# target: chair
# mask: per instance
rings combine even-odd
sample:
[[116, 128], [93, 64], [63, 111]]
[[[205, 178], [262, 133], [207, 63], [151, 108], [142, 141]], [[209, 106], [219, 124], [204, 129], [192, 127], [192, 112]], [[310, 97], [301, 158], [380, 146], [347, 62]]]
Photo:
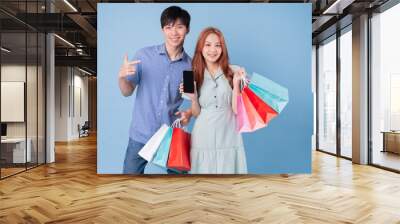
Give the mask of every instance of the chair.
[[90, 124], [89, 126], [89, 121], [85, 121], [84, 125], [83, 125], [80, 127], [79, 123], [78, 126], [79, 138], [83, 137], [87, 137], [89, 134]]

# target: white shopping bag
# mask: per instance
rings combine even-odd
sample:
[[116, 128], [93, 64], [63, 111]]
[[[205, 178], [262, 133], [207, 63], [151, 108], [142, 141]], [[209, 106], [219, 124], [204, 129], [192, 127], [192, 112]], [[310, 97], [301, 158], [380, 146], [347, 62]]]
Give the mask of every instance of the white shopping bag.
[[151, 161], [155, 154], [158, 148], [167, 132], [169, 127], [165, 124], [163, 124], [158, 130], [148, 141], [144, 146], [138, 153], [141, 157], [148, 161]]

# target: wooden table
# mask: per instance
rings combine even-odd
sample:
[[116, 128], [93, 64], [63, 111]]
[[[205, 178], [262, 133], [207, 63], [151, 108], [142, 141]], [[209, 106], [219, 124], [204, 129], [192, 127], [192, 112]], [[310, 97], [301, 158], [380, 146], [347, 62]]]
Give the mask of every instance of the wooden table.
[[[1, 159], [5, 160], [8, 163], [21, 163], [30, 162], [32, 154], [31, 153], [31, 145], [32, 143], [30, 138], [24, 139], [26, 138], [7, 138], [5, 139], [1, 139], [2, 149]], [[27, 146], [25, 150], [25, 145], [27, 145]], [[25, 143], [26, 140], [28, 144]]]
[[383, 148], [382, 152], [390, 152], [398, 154], [400, 154], [400, 131], [384, 131], [380, 133], [383, 133]]

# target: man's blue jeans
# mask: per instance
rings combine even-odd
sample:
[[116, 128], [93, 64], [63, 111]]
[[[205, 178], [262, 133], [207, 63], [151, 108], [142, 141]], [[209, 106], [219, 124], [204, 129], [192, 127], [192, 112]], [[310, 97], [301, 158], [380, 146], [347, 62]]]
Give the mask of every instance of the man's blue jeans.
[[137, 154], [140, 150], [145, 144], [137, 142], [129, 138], [129, 140], [125, 156], [123, 171], [124, 174], [143, 174], [147, 163], [148, 162]]
[[[126, 152], [125, 157], [123, 168], [123, 174], [144, 174], [144, 171], [147, 164], [147, 161], [137, 154], [142, 149], [145, 144], [137, 142], [129, 138], [129, 140]], [[169, 169], [167, 170], [168, 174], [178, 174], [181, 172], [177, 172]]]

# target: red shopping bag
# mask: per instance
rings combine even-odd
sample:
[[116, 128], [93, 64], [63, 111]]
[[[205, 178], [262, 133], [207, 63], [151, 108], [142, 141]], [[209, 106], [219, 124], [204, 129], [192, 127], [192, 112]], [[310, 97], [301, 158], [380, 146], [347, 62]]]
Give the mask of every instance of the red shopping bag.
[[167, 165], [168, 168], [175, 169], [181, 171], [190, 171], [191, 166], [190, 165], [190, 134], [184, 131], [183, 129], [179, 128], [173, 128], [172, 139], [171, 139], [169, 155]]
[[278, 113], [268, 105], [260, 98], [250, 89], [246, 86], [243, 90], [247, 95], [250, 101], [260, 116], [263, 120], [265, 124], [269, 124], [268, 123], [272, 118], [276, 117]]
[[247, 131], [251, 132], [257, 130], [266, 126], [266, 122], [264, 122], [264, 121], [250, 100], [250, 99], [246, 92], [242, 92], [242, 99], [248, 118], [248, 120], [250, 124], [250, 129]]

